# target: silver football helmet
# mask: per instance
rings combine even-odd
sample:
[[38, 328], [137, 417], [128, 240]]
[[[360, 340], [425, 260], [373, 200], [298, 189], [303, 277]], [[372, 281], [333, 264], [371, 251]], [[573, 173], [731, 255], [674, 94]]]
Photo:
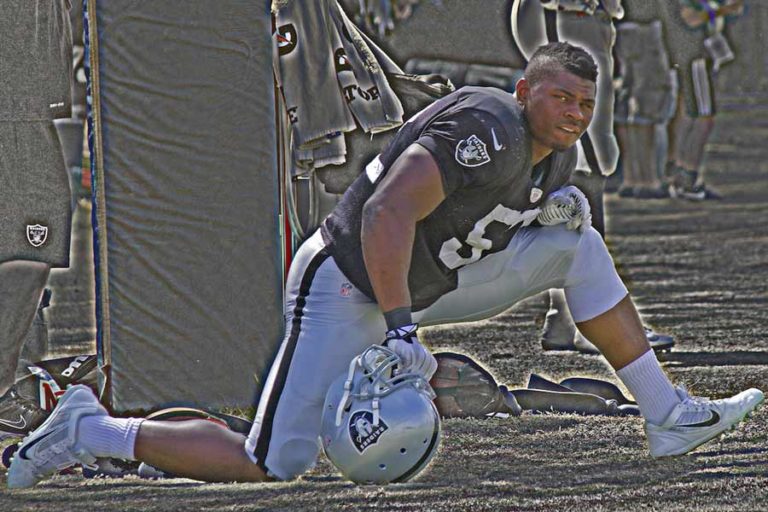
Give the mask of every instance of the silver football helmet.
[[324, 450], [327, 456], [346, 478], [356, 483], [386, 484], [392, 482], [403, 482], [412, 478], [425, 468], [437, 451], [441, 434], [440, 417], [432, 401], [434, 394], [428, 383], [421, 375], [414, 373], [397, 373], [400, 357], [390, 349], [382, 346], [374, 345], [352, 360], [348, 373], [338, 377], [328, 390], [323, 408], [321, 437]]

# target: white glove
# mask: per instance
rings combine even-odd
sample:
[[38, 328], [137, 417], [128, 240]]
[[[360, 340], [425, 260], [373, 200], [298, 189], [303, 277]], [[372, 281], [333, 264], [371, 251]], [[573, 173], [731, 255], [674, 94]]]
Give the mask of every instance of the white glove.
[[588, 200], [581, 190], [574, 186], [570, 185], [551, 193], [544, 202], [537, 218], [540, 225], [547, 226], [551, 226], [563, 223], [567, 223], [566, 227], [570, 230], [578, 230], [583, 233], [591, 227], [591, 209]]
[[401, 359], [403, 366], [400, 372], [412, 372], [422, 374], [427, 381], [429, 381], [437, 369], [437, 361], [434, 357], [419, 341], [416, 332], [419, 324], [411, 324], [387, 331], [385, 340], [383, 344], [394, 351]]
[[556, 10], [560, 10], [582, 12], [591, 15], [595, 12], [599, 4], [599, 0], [542, 0], [542, 5], [545, 9]]

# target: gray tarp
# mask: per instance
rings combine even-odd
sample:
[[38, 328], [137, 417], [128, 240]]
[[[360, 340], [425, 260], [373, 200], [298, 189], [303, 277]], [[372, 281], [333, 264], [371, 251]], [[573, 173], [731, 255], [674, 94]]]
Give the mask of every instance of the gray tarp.
[[96, 129], [95, 160], [98, 321], [100, 360], [107, 378], [105, 392], [116, 410], [143, 408], [174, 402], [192, 402], [208, 406], [249, 406], [278, 345], [282, 329], [282, 294], [269, 7], [267, 0], [88, 0], [92, 62], [93, 114]]

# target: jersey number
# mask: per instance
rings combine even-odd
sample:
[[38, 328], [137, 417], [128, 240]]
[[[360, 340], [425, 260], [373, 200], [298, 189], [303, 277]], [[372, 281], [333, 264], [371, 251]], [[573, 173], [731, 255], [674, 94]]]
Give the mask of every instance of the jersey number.
[[[488, 214], [477, 222], [472, 230], [468, 235], [464, 243], [453, 237], [442, 244], [439, 256], [440, 260], [450, 269], [456, 269], [479, 260], [483, 252], [492, 248], [492, 241], [483, 237], [488, 225], [495, 221], [501, 222], [511, 228], [519, 224], [527, 226], [536, 219], [539, 209], [528, 210], [523, 212], [507, 208], [499, 204]], [[471, 246], [471, 256], [464, 258], [457, 252], [465, 245]]]

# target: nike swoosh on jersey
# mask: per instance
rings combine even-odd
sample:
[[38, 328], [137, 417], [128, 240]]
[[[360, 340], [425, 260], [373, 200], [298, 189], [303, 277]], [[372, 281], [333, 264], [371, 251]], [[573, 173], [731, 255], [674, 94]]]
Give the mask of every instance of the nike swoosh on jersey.
[[41, 441], [50, 435], [54, 433], [54, 431], [51, 431], [35, 439], [25, 446], [19, 451], [19, 455], [21, 459], [30, 460], [26, 456], [28, 450]]
[[716, 411], [712, 411], [712, 415], [711, 418], [705, 421], [693, 424], [682, 425], [678, 425], [678, 427], [706, 427], [711, 426], [715, 424], [720, 421], [720, 415]]
[[495, 133], [495, 131], [493, 127], [491, 130], [494, 148], [497, 151], [503, 149], [503, 145], [499, 143]]
[[0, 425], [4, 425], [12, 428], [16, 428], [20, 429], [24, 428], [27, 424], [25, 418], [21, 415], [19, 415], [19, 420], [11, 422], [12, 421], [2, 420], [0, 418]]

